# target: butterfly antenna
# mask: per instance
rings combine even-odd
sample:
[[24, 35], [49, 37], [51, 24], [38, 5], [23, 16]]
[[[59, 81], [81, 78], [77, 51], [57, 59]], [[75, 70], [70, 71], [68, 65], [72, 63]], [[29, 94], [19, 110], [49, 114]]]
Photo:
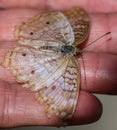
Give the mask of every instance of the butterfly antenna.
[[84, 47], [85, 48], [86, 48], [95, 42], [99, 40], [105, 36], [111, 34], [111, 32], [108, 32], [104, 34], [93, 41]]

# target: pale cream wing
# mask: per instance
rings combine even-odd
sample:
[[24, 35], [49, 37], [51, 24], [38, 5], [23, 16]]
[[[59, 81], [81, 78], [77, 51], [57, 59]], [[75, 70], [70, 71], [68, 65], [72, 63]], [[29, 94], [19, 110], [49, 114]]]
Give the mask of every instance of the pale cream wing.
[[[16, 47], [14, 51], [12, 53], [9, 58], [10, 62], [10, 63], [9, 67], [11, 68], [13, 73], [16, 77], [18, 82], [22, 84], [24, 88], [25, 87], [30, 88], [34, 91], [40, 90], [41, 88], [45, 87], [47, 83], [46, 83], [47, 81], [56, 71], [68, 58], [64, 57], [62, 54], [50, 53], [49, 53], [38, 51], [37, 50], [25, 47], [19, 46], [20, 47]], [[52, 82], [54, 79], [53, 77]]]
[[32, 18], [25, 23], [22, 23], [20, 26], [15, 29], [15, 35], [18, 40], [18, 44], [19, 43], [23, 45], [31, 46], [37, 48], [40, 46], [48, 45], [51, 46], [57, 46], [57, 45], [73, 43], [74, 41], [74, 35], [71, 26], [68, 21], [66, 17], [65, 17], [63, 13], [59, 12], [51, 12], [47, 13], [42, 13]]
[[[47, 83], [45, 87], [46, 88], [41, 89], [36, 95], [37, 100], [41, 103], [46, 105], [46, 111], [48, 115], [48, 117], [54, 115], [54, 114], [58, 116], [64, 120], [70, 119], [73, 115], [77, 104], [79, 91], [80, 77], [79, 66], [77, 61], [74, 56], [72, 59], [67, 60], [61, 67], [61, 68], [54, 73], [52, 77], [47, 81], [45, 82]], [[53, 79], [54, 77], [54, 81]], [[51, 81], [52, 79], [52, 83]]]
[[75, 46], [79, 45], [80, 44], [85, 40], [86, 40], [87, 37], [89, 33], [90, 27], [90, 18], [88, 14], [84, 9], [80, 8], [76, 7], [78, 8], [73, 8], [73, 9], [66, 12], [64, 12], [64, 14], [68, 20], [69, 21], [74, 33], [75, 41], [73, 44], [75, 44]]

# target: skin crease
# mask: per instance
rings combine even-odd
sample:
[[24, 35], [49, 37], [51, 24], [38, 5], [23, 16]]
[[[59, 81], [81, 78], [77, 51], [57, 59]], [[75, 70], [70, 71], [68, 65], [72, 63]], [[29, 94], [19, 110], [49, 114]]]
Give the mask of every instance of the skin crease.
[[[70, 125], [74, 125], [85, 124], [94, 122], [99, 119], [102, 113], [102, 106], [99, 100], [95, 96], [91, 94], [91, 92], [96, 93], [113, 94], [117, 95], [117, 83], [116, 79], [117, 75], [117, 47], [116, 43], [117, 39], [117, 25], [116, 27], [117, 19], [117, 15], [116, 10], [117, 2], [114, 0], [108, 1], [110, 0], [101, 0], [96, 4], [94, 4], [93, 0], [70, 0], [69, 3], [64, 0], [64, 4], [62, 4], [62, 0], [58, 0], [57, 5], [54, 0], [48, 0], [48, 2], [42, 1], [44, 0], [39, 1], [35, 0], [35, 2], [32, 0], [29, 2], [25, 2], [28, 0], [21, 0], [17, 3], [15, 0], [11, 0], [10, 3], [6, 0], [2, 0], [0, 3], [0, 7], [5, 9], [0, 11], [0, 62], [2, 62], [6, 53], [10, 50], [12, 50], [15, 44], [14, 40], [13, 31], [15, 25], [19, 25], [23, 21], [25, 21], [36, 14], [37, 14], [43, 9], [47, 8], [50, 10], [65, 10], [71, 8], [75, 5], [79, 5], [85, 8], [89, 12], [93, 12], [90, 14], [91, 20], [91, 30], [89, 36], [87, 40], [84, 44], [84, 46], [105, 33], [111, 30], [111, 35], [107, 36], [95, 43], [88, 47], [84, 49], [83, 54], [82, 52], [85, 68], [85, 77], [84, 74], [84, 68], [81, 57], [78, 56], [78, 60], [80, 64], [81, 72], [81, 90], [79, 96], [78, 105], [76, 109], [75, 113], [71, 121]], [[33, 93], [26, 89], [22, 88], [16, 83], [14, 78], [9, 71], [4, 68], [0, 66], [0, 123], [0, 127], [9, 127], [29, 125], [50, 125], [55, 126], [59, 124], [59, 119], [55, 117], [48, 119], [46, 115], [43, 111], [44, 107], [36, 102], [35, 98]], [[86, 84], [84, 80], [86, 76]], [[108, 12], [108, 15], [103, 13]], [[89, 4], [87, 7], [87, 2]], [[93, 6], [96, 5], [96, 8]], [[23, 9], [20, 8], [23, 7]]]

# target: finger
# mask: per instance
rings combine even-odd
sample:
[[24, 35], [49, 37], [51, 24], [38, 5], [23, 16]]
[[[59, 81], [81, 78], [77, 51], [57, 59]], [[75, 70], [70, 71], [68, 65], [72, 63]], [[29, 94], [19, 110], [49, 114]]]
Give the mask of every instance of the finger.
[[7, 0], [4, 0], [0, 1], [0, 7], [3, 8], [15, 8], [13, 7], [18, 8], [20, 7], [25, 8], [23, 7], [28, 8], [32, 8], [45, 9], [64, 10], [69, 9], [75, 6], [76, 8], [76, 6], [80, 6], [84, 8], [90, 12], [116, 12], [117, 10], [117, 4], [116, 0], [110, 0], [112, 1], [106, 0], [95, 1], [93, 0], [76, 0], [78, 1], [74, 0], [70, 0], [69, 2], [66, 0], [62, 1], [64, 0], [55, 0], [57, 1], [53, 0], [29, 0], [31, 1], [25, 0], [26, 1], [22, 0], [18, 1], [18, 2], [14, 0], [11, 0], [9, 3]]
[[[104, 55], [100, 55], [99, 58], [101, 58], [101, 62], [103, 67], [102, 66], [101, 70], [97, 70], [101, 73], [100, 74], [104, 71], [104, 73], [107, 67], [109, 69], [108, 73], [107, 73], [109, 78], [108, 81], [104, 80], [103, 77], [105, 75], [103, 75], [99, 77], [98, 76], [98, 81], [97, 88], [96, 86], [94, 90], [94, 86], [90, 85], [88, 85], [87, 90], [89, 90], [93, 92], [106, 93], [116, 93], [116, 83], [115, 79], [116, 81], [116, 76], [113, 72], [113, 69], [112, 65], [115, 65], [116, 65], [116, 56], [112, 56], [113, 58], [110, 57], [108, 60], [107, 59], [108, 55], [107, 56], [103, 54]], [[4, 43], [0, 44], [0, 57], [2, 62], [4, 58], [4, 56], [8, 50], [6, 49], [10, 48], [8, 49], [12, 48], [12, 47], [14, 43], [12, 42], [2, 42]], [[97, 60], [98, 62], [97, 57], [99, 57], [94, 55], [94, 58], [92, 54], [92, 59], [89, 58], [89, 62], [87, 62], [88, 64], [92, 63], [94, 63], [93, 66], [94, 64], [94, 69], [92, 69], [92, 64], [91, 64], [90, 68], [86, 69], [86, 72], [91, 73], [93, 75], [95, 75], [95, 73], [97, 66]], [[11, 75], [11, 73], [2, 67], [0, 68], [1, 73], [0, 78], [3, 80], [7, 80], [13, 82], [14, 82], [14, 79]], [[97, 77], [95, 80], [94, 77], [92, 77], [87, 80], [87, 85], [88, 83], [88, 82], [91, 83], [95, 81], [96, 83], [97, 81]], [[109, 52], [109, 48], [113, 48], [110, 52], [116, 48], [116, 45], [112, 47], [111, 46], [110, 44], [108, 48], [108, 50], [106, 47], [107, 51], [108, 52]], [[8, 29], [10, 30], [6, 30], [5, 36], [7, 36], [7, 31], [10, 35], [10, 33], [12, 29]], [[19, 19], [24, 19], [21, 17], [19, 17], [16, 22], [16, 23], [20, 22], [19, 23], [22, 21]], [[97, 51], [98, 49], [99, 48], [95, 46], [94, 50], [92, 47], [93, 52], [94, 51]], [[20, 13], [16, 13], [21, 15], [22, 15], [23, 17], [23, 12], [27, 13], [26, 11], [21, 12], [21, 14]], [[12, 35], [13, 31], [11, 34], [12, 34], [10, 38], [10, 39], [14, 39]], [[86, 85], [82, 85], [82, 89], [84, 87], [86, 87]], [[107, 64], [106, 65], [106, 60], [105, 62], [106, 59], [109, 63]], [[106, 82], [107, 86], [105, 87], [102, 86], [105, 85]], [[116, 72], [116, 67], [114, 67], [115, 71], [114, 72]], [[84, 73], [84, 68], [80, 68], [83, 70]], [[4, 23], [8, 21], [7, 19], [6, 21], [4, 21]], [[89, 75], [86, 75], [86, 77], [89, 77]], [[83, 76], [82, 81], [82, 82], [84, 81]], [[5, 25], [3, 25], [5, 28], [6, 23]], [[2, 37], [2, 33], [0, 33], [1, 35]], [[113, 42], [115, 41], [113, 38]], [[33, 14], [35, 12], [34, 10]], [[24, 18], [28, 19], [25, 17], [24, 17]], [[87, 56], [86, 59], [88, 59]], [[12, 12], [11, 10], [11, 12], [10, 15]], [[1, 24], [0, 25], [2, 28]], [[99, 47], [102, 49], [100, 46]], [[109, 65], [111, 66], [106, 66]], [[101, 88], [100, 86], [101, 83]], [[4, 17], [2, 18], [4, 19]], [[15, 18], [13, 19], [15, 20]], [[15, 23], [15, 21], [13, 22]], [[112, 59], [112, 61], [110, 60]], [[111, 65], [109, 64], [113, 64]], [[82, 67], [82, 65], [80, 66]], [[112, 84], [112, 88], [111, 86]], [[111, 91], [110, 89], [111, 87]], [[4, 28], [3, 29], [4, 31]], [[8, 38], [7, 39], [8, 41]], [[112, 44], [113, 46], [113, 43]]]
[[[81, 77], [81, 88], [86, 91], [86, 90], [91, 92], [98, 93], [115, 94], [117, 94], [117, 55], [113, 55], [104, 53], [94, 53], [86, 52], [88, 53], [83, 53], [83, 56], [84, 64], [83, 66], [82, 59], [78, 59], [79, 63], [80, 61]], [[86, 82], [85, 80], [86, 77]]]
[[27, 1], [29, 0], [19, 0], [21, 1], [14, 0], [10, 0], [10, 2], [9, 2], [6, 0], [0, 0], [0, 8], [7, 8], [5, 9], [12, 8], [34, 8], [45, 9], [45, 5], [46, 1], [44, 0], [33, 0]]
[[102, 113], [102, 106], [99, 100], [93, 95], [92, 94], [85, 91], [80, 91], [78, 103], [74, 116], [71, 122], [70, 121], [70, 125], [79, 125], [92, 123], [96, 121], [101, 117]]
[[116, 37], [117, 31], [117, 27], [115, 27], [115, 23], [117, 22], [117, 18], [115, 18], [117, 14], [113, 14], [115, 13], [111, 14], [96, 14], [90, 15], [91, 17], [91, 27], [89, 37], [87, 41], [86, 40], [86, 44], [89, 44], [97, 39], [104, 34], [108, 32], [111, 32], [111, 34], [105, 36], [92, 44], [85, 48], [85, 50], [96, 52], [105, 52], [110, 53], [117, 54], [117, 47], [116, 43], [117, 39]]
[[64, 0], [56, 0], [58, 1], [52, 0], [48, 0], [48, 2], [46, 4], [50, 10], [63, 10], [70, 9], [74, 7], [80, 6], [87, 10], [89, 12], [116, 12], [117, 10], [116, 5], [117, 7], [117, 2], [114, 1], [116, 0], [112, 0], [111, 2], [108, 0], [92, 1], [94, 0], [81, 0], [83, 1], [79, 0], [75, 1], [77, 0], [70, 0], [69, 2], [66, 0], [62, 1]]
[[[104, 52], [117, 53], [116, 51], [117, 49], [116, 43], [117, 39], [116, 35], [117, 29], [116, 22], [117, 24], [117, 18], [116, 20], [117, 14], [107, 14], [109, 15], [101, 14], [90, 14], [91, 18], [91, 30], [89, 36], [87, 43], [86, 41], [87, 44], [93, 41], [104, 34], [105, 33], [109, 31], [111, 31], [111, 35], [103, 37], [103, 38], [86, 48], [86, 50], [95, 51], [100, 52], [100, 51]], [[38, 11], [34, 10], [27, 9], [25, 10], [21, 9], [23, 10], [10, 10], [0, 11], [0, 19], [1, 17], [0, 24], [0, 41], [4, 41], [6, 40], [8, 41], [13, 40], [15, 39], [13, 33], [15, 26], [20, 24], [30, 18], [39, 13]]]
[[[108, 54], [102, 53], [93, 53], [87, 52], [89, 53], [83, 53], [83, 59], [80, 59], [78, 57], [78, 62], [80, 63], [81, 77], [81, 89], [87, 91], [95, 93], [112, 94], [117, 94], [117, 56], [115, 55]], [[6, 81], [10, 82], [11, 83], [16, 82], [16, 80], [14, 76], [12, 75], [10, 71], [5, 68], [1, 66], [0, 69], [0, 79]], [[81, 60], [84, 60], [84, 64], [83, 65], [83, 61]]]
[[[0, 88], [0, 103], [1, 101], [0, 110], [0, 116], [1, 118], [0, 123], [0, 127], [12, 127], [26, 125], [43, 125], [58, 126], [60, 123], [60, 119], [54, 116], [50, 118], [47, 118], [47, 116], [44, 111], [44, 106], [37, 103], [36, 99], [34, 98], [34, 94], [19, 87], [15, 85], [9, 86], [9, 85], [2, 82], [1, 81]], [[77, 108], [76, 109], [75, 114], [70, 124], [70, 125], [74, 125], [83, 124], [89, 123], [97, 121], [100, 117], [102, 113], [102, 108], [101, 104], [97, 98], [89, 93], [81, 91], [80, 94]]]

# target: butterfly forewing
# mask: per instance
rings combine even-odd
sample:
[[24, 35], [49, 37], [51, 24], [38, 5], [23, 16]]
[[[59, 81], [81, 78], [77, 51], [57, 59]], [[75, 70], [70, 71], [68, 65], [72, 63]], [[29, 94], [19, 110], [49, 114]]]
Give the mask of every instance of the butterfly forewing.
[[51, 12], [49, 13], [43, 13], [36, 16], [28, 21], [29, 22], [24, 23], [18, 27], [16, 28], [15, 35], [18, 39], [18, 42], [23, 45], [29, 45], [27, 46], [37, 47], [45, 45], [51, 46], [51, 45], [55, 46], [60, 45], [71, 43], [75, 42], [74, 41], [74, 35], [71, 27], [66, 17], [60, 12]]
[[81, 8], [73, 8], [73, 9], [64, 13], [64, 14], [68, 20], [69, 21], [74, 33], [75, 41], [73, 44], [75, 44], [75, 46], [76, 46], [82, 43], [87, 37], [89, 33], [90, 27], [90, 20], [89, 16], [85, 10]]

